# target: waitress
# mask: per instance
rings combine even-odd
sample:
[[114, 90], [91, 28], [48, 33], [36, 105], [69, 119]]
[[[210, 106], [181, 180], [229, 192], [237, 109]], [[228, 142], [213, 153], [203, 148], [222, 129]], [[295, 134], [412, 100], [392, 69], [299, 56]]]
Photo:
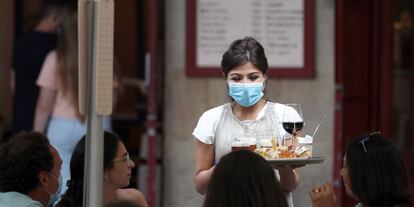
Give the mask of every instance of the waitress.
[[[264, 90], [266, 87], [268, 64], [262, 45], [254, 39], [250, 37], [246, 37], [234, 41], [223, 55], [221, 64], [226, 82], [228, 87], [228, 91], [233, 101], [229, 103], [213, 108], [205, 112], [200, 118], [196, 127], [193, 132], [196, 142], [196, 169], [194, 181], [196, 190], [202, 194], [206, 193], [215, 163], [223, 156], [231, 151], [231, 142], [234, 135], [241, 132], [264, 130], [277, 130], [282, 138], [285, 132], [282, 127], [282, 116], [285, 110], [295, 116], [299, 114], [293, 109], [281, 104], [268, 101], [264, 98]], [[287, 166], [276, 169], [275, 173], [286, 193], [289, 206], [293, 206], [290, 192], [291, 192], [297, 187], [299, 180], [298, 173], [292, 168]]]

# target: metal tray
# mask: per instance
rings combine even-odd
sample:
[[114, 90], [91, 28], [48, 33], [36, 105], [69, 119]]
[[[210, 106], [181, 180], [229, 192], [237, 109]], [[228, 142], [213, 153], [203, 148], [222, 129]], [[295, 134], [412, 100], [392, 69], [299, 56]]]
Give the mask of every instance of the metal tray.
[[324, 162], [325, 158], [321, 157], [314, 157], [310, 158], [303, 159], [299, 158], [290, 158], [272, 159], [267, 159], [267, 160], [272, 167], [285, 166], [289, 165], [292, 166], [300, 166], [310, 164], [319, 164], [323, 162]]

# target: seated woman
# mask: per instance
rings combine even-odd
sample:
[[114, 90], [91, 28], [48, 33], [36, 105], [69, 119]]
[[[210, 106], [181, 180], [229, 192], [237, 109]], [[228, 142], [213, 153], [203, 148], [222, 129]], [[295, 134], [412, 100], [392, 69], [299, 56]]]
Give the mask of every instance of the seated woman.
[[216, 166], [211, 178], [207, 191], [203, 207], [249, 207], [253, 206], [258, 207], [287, 207], [288, 205], [282, 188], [274, 173], [274, 171], [264, 158], [257, 154], [250, 151], [242, 150], [240, 151], [232, 152], [222, 157]]
[[[409, 175], [405, 164], [397, 147], [390, 141], [378, 132], [374, 132], [366, 136], [351, 140], [348, 145], [342, 168], [340, 174], [342, 177], [347, 194], [359, 202], [356, 206], [361, 207], [394, 207], [409, 201], [410, 197], [410, 190]], [[312, 201], [314, 207], [334, 207], [336, 201], [332, 186], [328, 183], [320, 187], [316, 186], [309, 192], [311, 197]]]
[[[139, 206], [148, 207], [145, 199], [141, 192], [133, 188], [121, 189], [122, 188], [128, 186], [131, 178], [131, 169], [135, 167], [134, 162], [130, 159], [125, 147], [121, 140], [115, 135], [106, 131], [104, 133], [104, 165], [103, 202], [104, 206], [113, 203], [124, 200], [134, 203]], [[70, 171], [71, 179], [68, 183], [68, 189], [56, 207], [75, 207], [82, 206], [83, 198], [84, 169], [85, 147], [85, 135], [77, 144], [73, 152], [70, 163]]]

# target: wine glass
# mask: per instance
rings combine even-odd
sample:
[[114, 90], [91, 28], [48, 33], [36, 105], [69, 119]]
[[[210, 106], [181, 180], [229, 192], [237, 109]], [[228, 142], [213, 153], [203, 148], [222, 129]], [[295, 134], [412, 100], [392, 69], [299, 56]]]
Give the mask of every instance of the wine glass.
[[[282, 121], [282, 125], [285, 131], [288, 133], [285, 137], [285, 139], [287, 138], [291, 138], [291, 137], [295, 139], [298, 134], [303, 129], [304, 125], [303, 117], [301, 107], [301, 105], [297, 103], [290, 103], [285, 105], [283, 113]], [[291, 145], [295, 144], [293, 142]]]

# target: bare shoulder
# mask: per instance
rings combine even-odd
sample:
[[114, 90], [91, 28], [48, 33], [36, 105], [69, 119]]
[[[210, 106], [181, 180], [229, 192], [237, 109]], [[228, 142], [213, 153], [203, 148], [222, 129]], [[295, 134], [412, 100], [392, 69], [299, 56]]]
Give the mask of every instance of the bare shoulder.
[[120, 200], [124, 200], [129, 201], [136, 204], [141, 207], [148, 207], [146, 200], [143, 194], [138, 190], [133, 188], [130, 188], [126, 189], [119, 189], [117, 192], [118, 197]]

